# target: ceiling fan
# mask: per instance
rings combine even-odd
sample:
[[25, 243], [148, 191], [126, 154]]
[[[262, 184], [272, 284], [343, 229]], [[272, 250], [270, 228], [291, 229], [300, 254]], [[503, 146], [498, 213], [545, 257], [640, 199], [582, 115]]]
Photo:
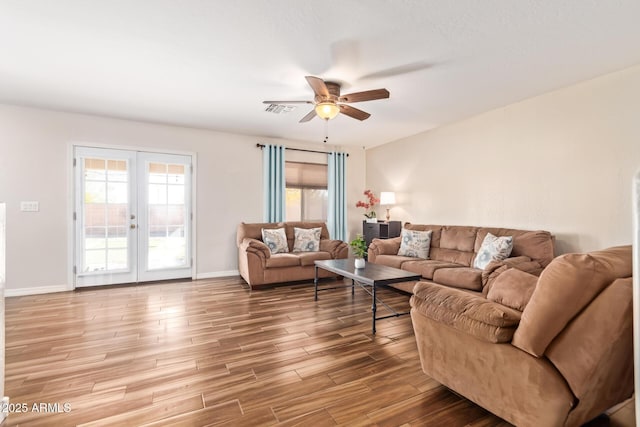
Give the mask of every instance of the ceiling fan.
[[313, 101], [263, 101], [264, 104], [292, 104], [301, 103], [314, 105], [314, 109], [312, 110], [300, 120], [300, 123], [307, 122], [314, 118], [316, 115], [326, 120], [332, 119], [341, 113], [358, 120], [365, 120], [370, 117], [369, 113], [345, 104], [359, 102], [389, 98], [389, 91], [386, 89], [378, 89], [353, 93], [344, 95], [340, 95], [340, 84], [335, 82], [325, 81], [317, 77], [311, 76], [305, 76], [306, 80], [314, 91], [315, 96]]

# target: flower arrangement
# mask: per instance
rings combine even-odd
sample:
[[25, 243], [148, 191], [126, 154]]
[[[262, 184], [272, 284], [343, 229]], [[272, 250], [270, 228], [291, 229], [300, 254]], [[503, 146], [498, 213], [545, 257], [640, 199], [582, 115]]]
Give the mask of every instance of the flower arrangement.
[[374, 193], [370, 190], [365, 190], [363, 194], [367, 197], [367, 202], [359, 201], [356, 203], [356, 207], [361, 207], [365, 209], [364, 216], [368, 218], [376, 218], [376, 213], [374, 209], [373, 209], [376, 204], [380, 202], [380, 199], [376, 197]]
[[363, 258], [367, 253], [367, 246], [362, 234], [357, 234], [355, 239], [354, 239], [349, 243], [351, 247], [356, 258]]

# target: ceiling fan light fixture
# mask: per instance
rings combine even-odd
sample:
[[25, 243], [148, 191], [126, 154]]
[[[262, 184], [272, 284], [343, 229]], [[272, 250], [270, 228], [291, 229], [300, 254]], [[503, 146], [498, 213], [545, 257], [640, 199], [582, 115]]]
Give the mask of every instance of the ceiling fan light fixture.
[[321, 102], [315, 105], [315, 111], [318, 116], [323, 119], [328, 120], [332, 119], [336, 117], [340, 111], [340, 109], [338, 105], [332, 102]]

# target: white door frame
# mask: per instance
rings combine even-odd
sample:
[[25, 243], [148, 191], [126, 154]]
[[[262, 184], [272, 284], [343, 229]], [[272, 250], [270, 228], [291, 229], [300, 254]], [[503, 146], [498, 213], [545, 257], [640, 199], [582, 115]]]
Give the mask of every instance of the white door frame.
[[76, 261], [75, 250], [75, 221], [73, 217], [75, 210], [76, 191], [75, 186], [74, 154], [76, 147], [99, 148], [145, 152], [165, 154], [174, 154], [191, 156], [192, 163], [191, 184], [191, 210], [192, 214], [191, 227], [191, 256], [193, 261], [192, 268], [192, 280], [196, 280], [197, 274], [197, 167], [197, 152], [191, 151], [160, 148], [153, 148], [142, 146], [119, 145], [115, 144], [102, 144], [93, 142], [75, 141], [70, 141], [67, 145], [67, 216], [68, 220], [67, 225], [67, 281], [69, 289], [76, 289], [74, 267]]

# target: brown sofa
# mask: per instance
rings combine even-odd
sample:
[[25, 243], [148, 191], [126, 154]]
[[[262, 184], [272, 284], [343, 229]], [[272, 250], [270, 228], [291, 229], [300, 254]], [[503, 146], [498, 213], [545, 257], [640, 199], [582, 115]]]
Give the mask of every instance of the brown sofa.
[[[421, 231], [432, 230], [429, 259], [412, 258], [398, 255], [402, 237], [387, 239], [374, 239], [368, 248], [368, 261], [410, 271], [421, 275], [423, 279], [432, 282], [479, 292], [483, 291], [495, 270], [515, 267], [536, 275], [554, 259], [554, 238], [548, 231], [532, 231], [500, 228], [442, 225], [422, 225], [406, 223], [404, 229]], [[496, 236], [513, 236], [513, 248], [509, 259], [500, 263], [492, 262], [483, 270], [473, 267], [475, 258], [487, 233], [491, 233]], [[393, 286], [410, 293], [415, 283], [408, 282]]]
[[[633, 392], [632, 282], [632, 246], [623, 246], [584, 254], [567, 254], [554, 259], [533, 282], [533, 291], [522, 312], [490, 300], [481, 295], [424, 281], [416, 283], [411, 300], [411, 315], [423, 371], [435, 380], [506, 420], [518, 426], [578, 426], [631, 396]], [[497, 287], [503, 275], [513, 274], [512, 278], [505, 280], [506, 300], [518, 295], [510, 294], [508, 286], [520, 283], [527, 273], [507, 269], [498, 274], [491, 286]]]
[[[278, 283], [314, 279], [314, 261], [331, 259], [348, 258], [348, 246], [344, 241], [330, 239], [326, 224], [321, 222], [290, 222], [268, 223], [242, 223], [237, 228], [238, 263], [240, 274], [252, 289], [256, 287]], [[292, 253], [294, 242], [294, 227], [303, 228], [321, 228], [320, 245], [320, 251]], [[282, 253], [272, 254], [268, 247], [262, 240], [262, 228], [276, 229], [284, 227], [287, 238], [289, 253]], [[325, 270], [319, 269], [319, 277], [335, 277], [335, 275]]]

